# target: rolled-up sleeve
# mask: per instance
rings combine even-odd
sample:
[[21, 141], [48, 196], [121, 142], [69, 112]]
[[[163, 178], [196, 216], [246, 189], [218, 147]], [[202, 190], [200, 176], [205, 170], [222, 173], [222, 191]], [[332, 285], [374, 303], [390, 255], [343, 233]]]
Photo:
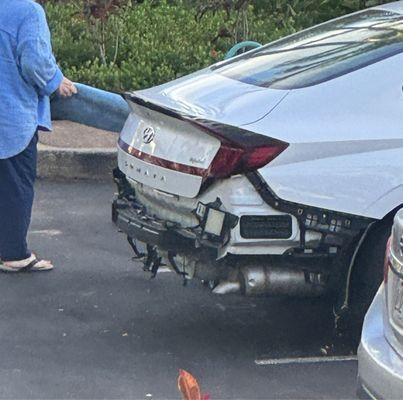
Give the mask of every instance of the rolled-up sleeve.
[[39, 95], [48, 96], [55, 92], [62, 82], [63, 75], [55, 60], [52, 50], [50, 34], [45, 14], [41, 6], [35, 5], [24, 20], [19, 29], [17, 41], [17, 54], [21, 73], [24, 79], [27, 83], [35, 88]]

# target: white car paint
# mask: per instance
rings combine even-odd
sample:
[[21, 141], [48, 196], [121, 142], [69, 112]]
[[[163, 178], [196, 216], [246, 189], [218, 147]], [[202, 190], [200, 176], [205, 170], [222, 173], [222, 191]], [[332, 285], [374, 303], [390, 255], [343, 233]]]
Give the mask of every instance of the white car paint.
[[[220, 142], [211, 136], [200, 135], [200, 131], [185, 123], [164, 115], [149, 112], [146, 108], [132, 104], [134, 111], [127, 120], [122, 132], [121, 139], [132, 148], [163, 160], [169, 160], [174, 163], [181, 163], [193, 167], [207, 169], [220, 147]], [[203, 179], [199, 176], [183, 173], [145, 162], [123, 151], [119, 151], [118, 160], [120, 169], [131, 178], [159, 190], [167, 192], [175, 186], [175, 194], [187, 197], [195, 197], [199, 192]], [[155, 138], [149, 143], [144, 143], [142, 132], [152, 123]]]
[[139, 94], [144, 93], [145, 97], [156, 103], [183, 113], [237, 126], [253, 122], [265, 116], [281, 102], [288, 92], [264, 88], [239, 82], [221, 75], [213, 73], [208, 68], [196, 73], [159, 86], [138, 92]]
[[[230, 125], [289, 143], [289, 147], [271, 162], [258, 171], [277, 197], [285, 201], [358, 216], [380, 219], [403, 203], [403, 107], [402, 76], [403, 52], [319, 84], [296, 89], [269, 89], [228, 78], [209, 68], [157, 87], [137, 92], [136, 97], [192, 118], [202, 118], [214, 123]], [[245, 176], [235, 176], [217, 181], [200, 193], [202, 181], [199, 176], [184, 173], [138, 159], [119, 148], [119, 167], [131, 181], [133, 186], [143, 184], [157, 193], [164, 192], [174, 197], [170, 206], [182, 207], [190, 201], [207, 203], [219, 197], [223, 204], [223, 209], [237, 216], [248, 215], [270, 215], [283, 214], [266, 203]], [[121, 140], [133, 149], [144, 154], [187, 166], [208, 169], [220, 146], [220, 142], [190, 123], [131, 103], [133, 111], [121, 134]], [[231, 239], [219, 252], [219, 257], [230, 254], [282, 254], [298, 244], [300, 229], [293, 215], [292, 235], [287, 239], [246, 239], [241, 237], [238, 224], [231, 232]], [[376, 9], [403, 13], [403, 0]], [[149, 144], [144, 142], [142, 135], [149, 125], [155, 130], [155, 141]], [[308, 231], [307, 244], [320, 240], [320, 234]], [[164, 208], [169, 203], [165, 200], [155, 212], [162, 218], [167, 215]]]
[[279, 197], [287, 200], [338, 211], [380, 219], [403, 202], [403, 170], [401, 162], [403, 158], [403, 78], [401, 71], [403, 64], [403, 54], [399, 54], [383, 61], [324, 83], [302, 89], [293, 90], [282, 103], [267, 117], [246, 127], [258, 133], [268, 132], [272, 136], [290, 143], [290, 147], [260, 172]]

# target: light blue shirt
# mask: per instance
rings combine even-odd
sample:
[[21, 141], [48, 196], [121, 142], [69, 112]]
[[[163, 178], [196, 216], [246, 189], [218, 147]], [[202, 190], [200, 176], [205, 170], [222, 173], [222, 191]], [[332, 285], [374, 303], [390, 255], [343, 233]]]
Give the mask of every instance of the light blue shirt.
[[50, 104], [49, 97], [61, 84], [63, 77], [62, 73], [57, 65], [52, 52], [50, 34], [44, 10], [40, 5], [31, 0], [0, 0], [0, 159], [10, 158], [22, 152], [28, 145], [37, 129], [51, 130]]

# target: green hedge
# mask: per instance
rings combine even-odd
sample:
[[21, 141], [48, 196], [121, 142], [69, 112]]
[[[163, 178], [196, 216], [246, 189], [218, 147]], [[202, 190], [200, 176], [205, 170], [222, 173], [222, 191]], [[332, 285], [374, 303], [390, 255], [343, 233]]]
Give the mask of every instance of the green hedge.
[[[228, 17], [224, 11], [209, 12], [199, 20], [195, 18], [196, 10], [189, 1], [146, 0], [142, 3], [123, 6], [103, 23], [99, 20], [82, 15], [82, 3], [78, 0], [74, 2], [61, 3], [48, 1], [45, 6], [53, 36], [54, 51], [65, 75], [74, 80], [109, 90], [116, 91], [145, 88], [162, 83], [212, 64], [222, 58], [225, 53], [235, 42], [234, 38], [219, 37], [216, 41], [217, 33], [234, 24], [236, 16]], [[258, 0], [248, 10], [244, 19], [248, 25], [248, 39], [254, 40], [264, 43], [322, 21], [357, 9], [367, 4], [357, 1], [343, 2], [339, 0], [293, 0], [289, 1], [277, 0], [268, 1]]]

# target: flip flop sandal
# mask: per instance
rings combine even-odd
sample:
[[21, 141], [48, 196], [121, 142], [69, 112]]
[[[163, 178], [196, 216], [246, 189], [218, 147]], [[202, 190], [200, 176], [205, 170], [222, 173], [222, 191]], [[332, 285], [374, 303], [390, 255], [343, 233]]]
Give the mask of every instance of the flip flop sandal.
[[[32, 256], [26, 260], [19, 261], [17, 262], [13, 262], [13, 265], [6, 265], [0, 262], [0, 271], [7, 272], [15, 273], [22, 272], [33, 272], [48, 271], [53, 270], [54, 266], [43, 260], [37, 260], [36, 256]], [[29, 263], [25, 265], [20, 266], [24, 261]]]

